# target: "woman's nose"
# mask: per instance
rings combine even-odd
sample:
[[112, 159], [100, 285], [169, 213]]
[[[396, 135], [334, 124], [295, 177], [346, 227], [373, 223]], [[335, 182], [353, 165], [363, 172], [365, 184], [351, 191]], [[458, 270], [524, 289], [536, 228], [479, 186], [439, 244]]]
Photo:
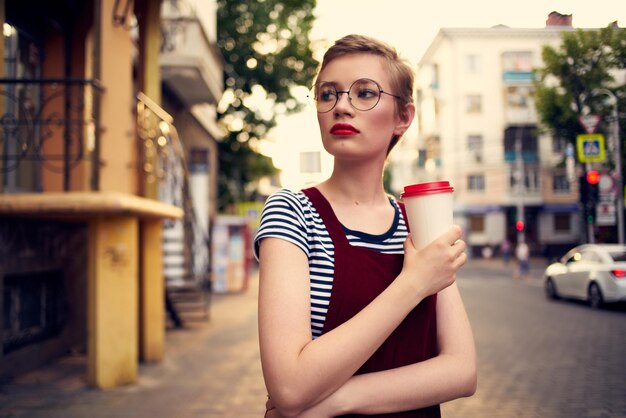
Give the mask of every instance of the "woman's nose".
[[337, 102], [335, 106], [335, 111], [338, 112], [352, 111], [353, 109], [352, 105], [351, 104], [351, 100], [349, 95], [348, 92], [337, 92]]

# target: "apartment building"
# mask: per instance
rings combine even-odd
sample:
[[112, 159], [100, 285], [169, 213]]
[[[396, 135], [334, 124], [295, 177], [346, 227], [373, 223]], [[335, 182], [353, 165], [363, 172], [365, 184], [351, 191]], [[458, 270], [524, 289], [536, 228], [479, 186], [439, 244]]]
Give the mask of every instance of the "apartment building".
[[[533, 69], [542, 66], [541, 51], [544, 44], [559, 46], [562, 31], [571, 30], [571, 17], [553, 13], [549, 17], [545, 28], [521, 29], [499, 26], [484, 29], [468, 28], [444, 28], [439, 31], [419, 63], [417, 75], [417, 115], [418, 135], [401, 144], [392, 161], [394, 188], [399, 189], [408, 182], [449, 180], [455, 188], [455, 221], [464, 227], [467, 241], [476, 256], [486, 245], [496, 250], [505, 238], [514, 244], [522, 238], [528, 243], [533, 253], [554, 255], [578, 241], [581, 229], [578, 204], [578, 185], [563, 165], [566, 146], [540, 131], [533, 99]], [[524, 220], [523, 232], [517, 230], [519, 220]]]

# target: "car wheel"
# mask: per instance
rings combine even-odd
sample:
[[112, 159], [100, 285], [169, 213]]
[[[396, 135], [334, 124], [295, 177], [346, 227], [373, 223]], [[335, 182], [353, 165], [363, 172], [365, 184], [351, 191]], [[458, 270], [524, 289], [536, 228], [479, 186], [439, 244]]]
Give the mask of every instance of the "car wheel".
[[595, 283], [591, 283], [588, 289], [588, 300], [589, 304], [592, 308], [597, 309], [602, 307], [604, 303], [602, 292], [599, 286]]
[[546, 296], [550, 299], [554, 300], [559, 298], [559, 296], [557, 292], [556, 287], [552, 278], [548, 278], [545, 284], [545, 288]]

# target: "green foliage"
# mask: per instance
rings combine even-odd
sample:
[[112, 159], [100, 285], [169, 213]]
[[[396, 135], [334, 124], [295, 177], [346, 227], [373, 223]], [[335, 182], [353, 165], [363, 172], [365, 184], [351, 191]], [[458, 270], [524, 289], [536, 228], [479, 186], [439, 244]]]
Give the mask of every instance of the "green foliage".
[[[626, 67], [626, 30], [612, 25], [598, 30], [578, 30], [571, 32], [563, 32], [562, 43], [558, 49], [548, 46], [544, 47], [542, 53], [544, 67], [537, 71], [538, 78], [535, 84], [535, 99], [537, 111], [543, 127], [552, 133], [554, 137], [574, 143], [577, 135], [585, 132], [578, 120], [579, 115], [594, 114], [602, 115], [603, 124], [598, 131], [608, 132], [612, 109], [605, 94], [598, 94], [597, 89], [608, 89], [616, 95], [622, 114], [626, 108], [626, 87], [623, 83], [624, 77], [623, 72], [616, 81], [615, 75]], [[626, 128], [623, 117], [621, 119], [621, 133]]]
[[257, 152], [256, 145], [276, 123], [277, 114], [297, 111], [300, 106], [299, 97], [294, 97], [293, 86], [310, 86], [319, 63], [314, 59], [310, 46], [309, 34], [314, 20], [313, 11], [317, 0], [218, 0], [218, 46], [225, 60], [224, 78], [225, 82], [225, 97], [228, 102], [220, 105], [220, 119], [229, 132], [220, 147], [220, 177], [219, 182], [220, 210], [238, 200], [249, 199], [247, 186], [262, 176], [276, 174], [270, 159]]

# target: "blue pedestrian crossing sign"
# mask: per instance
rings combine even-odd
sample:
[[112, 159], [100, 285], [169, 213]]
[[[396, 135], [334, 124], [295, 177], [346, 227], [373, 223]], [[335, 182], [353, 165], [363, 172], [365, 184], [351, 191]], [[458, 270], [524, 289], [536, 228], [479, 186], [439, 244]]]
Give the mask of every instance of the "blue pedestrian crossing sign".
[[604, 136], [601, 134], [582, 134], [577, 136], [577, 152], [579, 161], [583, 163], [599, 162], [603, 162], [606, 157]]

